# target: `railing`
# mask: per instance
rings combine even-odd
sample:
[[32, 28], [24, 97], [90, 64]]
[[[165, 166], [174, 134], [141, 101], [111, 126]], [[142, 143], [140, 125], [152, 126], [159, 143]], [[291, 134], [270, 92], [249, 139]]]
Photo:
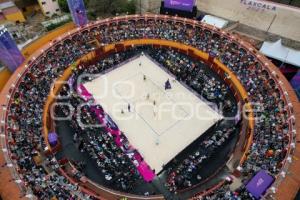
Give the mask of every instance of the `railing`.
[[201, 200], [201, 198], [210, 194], [217, 190], [217, 189], [222, 187], [225, 183], [226, 181], [224, 180], [220, 182], [207, 190], [199, 193], [195, 195], [193, 195], [195, 196], [190, 199], [192, 200]]

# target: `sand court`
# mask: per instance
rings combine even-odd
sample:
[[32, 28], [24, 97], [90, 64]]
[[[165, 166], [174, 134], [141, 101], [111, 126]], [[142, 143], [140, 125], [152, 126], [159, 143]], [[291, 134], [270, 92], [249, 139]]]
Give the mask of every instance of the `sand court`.
[[[219, 114], [211, 108], [197, 96], [145, 55], [142, 55], [126, 63], [118, 68], [103, 75], [84, 85], [87, 90], [93, 95], [97, 103], [99, 103], [123, 132], [126, 136], [131, 144], [136, 148], [143, 157], [147, 164], [157, 173], [161, 171], [162, 167], [218, 121], [222, 119], [222, 115]], [[169, 90], [165, 90], [164, 84], [169, 78], [172, 88]]]

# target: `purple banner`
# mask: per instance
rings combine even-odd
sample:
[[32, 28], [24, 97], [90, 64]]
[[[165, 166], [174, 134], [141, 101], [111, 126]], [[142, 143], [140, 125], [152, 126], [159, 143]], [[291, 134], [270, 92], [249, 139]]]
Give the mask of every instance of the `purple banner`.
[[175, 9], [180, 10], [193, 12], [192, 11], [195, 4], [195, 0], [165, 0], [164, 3], [164, 4], [166, 8]]
[[68, 0], [68, 3], [69, 9], [71, 13], [73, 20], [74, 23], [78, 26], [82, 26], [88, 23], [88, 18], [87, 18], [85, 6], [83, 0]]
[[291, 84], [297, 94], [299, 101], [300, 99], [300, 69], [299, 69], [296, 75], [295, 74], [293, 78], [290, 82]]
[[106, 124], [108, 127], [109, 128], [113, 130], [119, 130], [118, 126], [116, 125], [114, 121], [113, 121], [109, 115], [105, 115], [105, 118]]
[[252, 178], [246, 186], [247, 191], [253, 195], [256, 199], [260, 199], [261, 197], [271, 185], [273, 183], [274, 179], [274, 178], [265, 171], [263, 170], [261, 170]]
[[13, 72], [22, 64], [25, 59], [20, 51], [17, 46], [15, 42], [9, 33], [5, 28], [1, 28], [0, 31], [0, 59], [1, 61], [9, 70]]
[[58, 135], [56, 133], [52, 132], [53, 133], [49, 133], [48, 136], [48, 141], [51, 147], [53, 147], [57, 145], [58, 141]]

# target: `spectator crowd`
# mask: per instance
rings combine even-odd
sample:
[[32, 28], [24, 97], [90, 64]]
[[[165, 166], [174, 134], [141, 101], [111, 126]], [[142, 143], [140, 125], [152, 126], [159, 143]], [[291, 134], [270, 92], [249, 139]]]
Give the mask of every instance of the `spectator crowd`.
[[[243, 181], [247, 181], [258, 171], [263, 169], [275, 176], [279, 173], [282, 166], [282, 162], [286, 155], [289, 140], [287, 119], [288, 115], [284, 101], [277, 85], [256, 58], [233, 41], [227, 38], [202, 27], [170, 21], [148, 19], [150, 20], [126, 20], [108, 25], [103, 24], [95, 27], [88, 31], [84, 31], [56, 44], [48, 51], [44, 53], [33, 62], [26, 73], [21, 77], [10, 100], [7, 119], [7, 133], [10, 137], [9, 146], [11, 157], [17, 164], [18, 172], [24, 183], [39, 199], [49, 199], [54, 196], [58, 199], [92, 198], [80, 192], [78, 186], [70, 183], [59, 172], [60, 167], [53, 154], [43, 160], [51, 172], [47, 171], [44, 166], [37, 164], [34, 158], [41, 155], [46, 147], [42, 132], [42, 121], [43, 107], [53, 82], [70, 65], [79, 58], [94, 49], [89, 42], [96, 39], [103, 45], [131, 39], [152, 38], [175, 41], [190, 45], [205, 52], [214, 54], [218, 58], [236, 74], [248, 93], [249, 101], [256, 103], [254, 107], [260, 110], [255, 115], [254, 140], [246, 160], [241, 167]], [[107, 136], [101, 128], [85, 129], [78, 124], [78, 119], [73, 118], [72, 122], [77, 136], [82, 138], [81, 150], [88, 152], [91, 157], [96, 160], [107, 181], [115, 184], [118, 189], [129, 192], [134, 186], [135, 181], [140, 178], [134, 166], [121, 150], [112, 143], [112, 138]], [[148, 49], [150, 57], [161, 63], [180, 80], [202, 95], [205, 99], [218, 105], [222, 102], [227, 102], [221, 109], [226, 112], [235, 109], [235, 102], [229, 99], [229, 90], [226, 85], [203, 70], [200, 63], [193, 60], [172, 50], [166, 50], [152, 51]], [[221, 146], [236, 129], [232, 127], [218, 130], [205, 140], [201, 146], [187, 158], [170, 170], [167, 184], [171, 191], [189, 187], [202, 180], [196, 173], [202, 162]], [[131, 52], [116, 54], [88, 67], [81, 66], [73, 73], [77, 76], [84, 72], [93, 73], [99, 73], [116, 65], [135, 55], [135, 50]], [[234, 194], [236, 198], [251, 197], [242, 187], [236, 191], [230, 191], [228, 186], [224, 186], [205, 199], [227, 199]], [[88, 106], [83, 108], [80, 121], [87, 123], [97, 123]], [[75, 107], [81, 100], [76, 94], [72, 93], [70, 100]], [[64, 89], [60, 95], [64, 95], [69, 92]], [[62, 115], [67, 113], [68, 109], [63, 109]]]

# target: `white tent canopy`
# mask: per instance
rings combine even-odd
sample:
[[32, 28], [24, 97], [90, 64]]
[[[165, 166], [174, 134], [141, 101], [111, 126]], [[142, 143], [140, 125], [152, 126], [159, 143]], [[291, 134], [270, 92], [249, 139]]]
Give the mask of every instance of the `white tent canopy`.
[[267, 56], [271, 58], [276, 59], [289, 64], [300, 67], [300, 51], [295, 50], [282, 45], [281, 39], [279, 39], [279, 40], [273, 43], [271, 42], [264, 42], [260, 50], [260, 52]]
[[201, 21], [202, 22], [215, 26], [218, 28], [224, 28], [228, 23], [228, 21], [218, 17], [210, 15], [205, 15]]

